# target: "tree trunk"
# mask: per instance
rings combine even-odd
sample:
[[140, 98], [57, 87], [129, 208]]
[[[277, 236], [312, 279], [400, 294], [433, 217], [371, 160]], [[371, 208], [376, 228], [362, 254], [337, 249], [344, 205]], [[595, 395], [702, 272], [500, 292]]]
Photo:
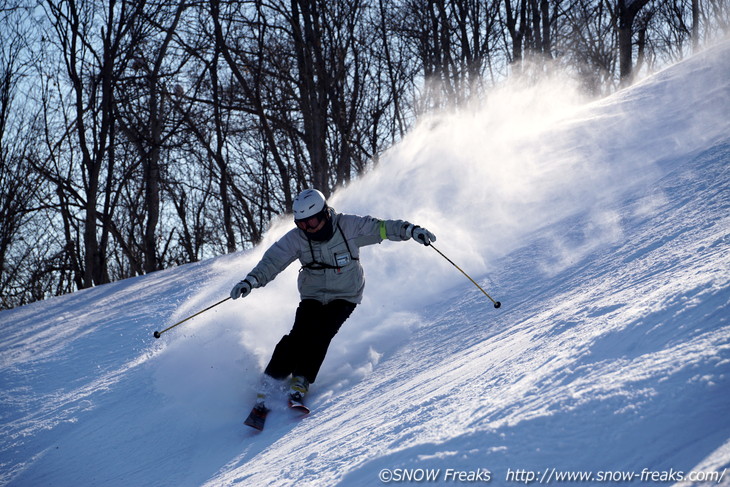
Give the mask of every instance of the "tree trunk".
[[693, 52], [697, 52], [699, 44], [699, 26], [700, 18], [699, 0], [692, 0], [691, 6], [692, 12], [692, 48]]
[[298, 71], [299, 102], [303, 119], [303, 132], [312, 170], [312, 184], [328, 197], [330, 191], [329, 184], [330, 171], [326, 147], [328, 102], [327, 93], [327, 78], [322, 51], [321, 32], [317, 9], [316, 0], [291, 0], [291, 24]]
[[643, 6], [647, 4], [650, 0], [618, 0], [618, 22], [617, 29], [618, 33], [620, 82], [624, 86], [631, 84], [633, 75], [632, 71], [633, 65], [633, 24], [636, 16]]

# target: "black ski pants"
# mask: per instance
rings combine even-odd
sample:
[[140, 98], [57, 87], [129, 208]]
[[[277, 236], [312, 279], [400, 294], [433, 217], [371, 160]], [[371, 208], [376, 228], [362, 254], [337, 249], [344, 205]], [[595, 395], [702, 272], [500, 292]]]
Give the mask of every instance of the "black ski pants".
[[304, 299], [299, 304], [291, 331], [280, 340], [275, 349], [268, 365], [265, 370], [266, 374], [278, 380], [287, 378], [290, 374], [294, 376], [302, 376], [312, 383], [314, 382], [327, 352], [330, 342], [342, 325], [355, 309], [356, 304], [343, 300], [335, 300], [326, 304], [310, 299]]

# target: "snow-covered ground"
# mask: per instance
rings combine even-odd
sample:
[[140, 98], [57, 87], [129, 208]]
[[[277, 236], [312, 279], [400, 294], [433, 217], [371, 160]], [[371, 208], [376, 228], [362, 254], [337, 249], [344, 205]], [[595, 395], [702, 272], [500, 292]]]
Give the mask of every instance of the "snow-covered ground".
[[0, 486], [131, 486], [266, 485], [359, 486], [429, 483], [438, 485], [568, 483], [561, 474], [593, 475], [572, 484], [616, 483], [620, 476], [633, 485], [705, 485], [687, 480], [722, 476], [706, 485], [730, 485], [730, 203], [730, 43], [725, 42], [600, 102], [582, 103], [565, 80], [555, 79], [535, 87], [508, 85], [469, 111], [425, 120], [369, 174], [338, 193], [331, 202], [339, 211], [407, 219], [433, 230], [438, 248], [476, 278], [503, 307], [498, 310], [452, 266], [431, 249], [412, 243], [385, 242], [362, 251], [368, 281], [365, 299], [335, 339], [309, 399], [314, 412], [303, 419], [277, 404], [261, 434], [243, 426], [261, 371], [275, 343], [289, 329], [297, 302], [296, 265], [242, 301], [229, 301], [155, 340], [151, 334], [223, 298], [291, 222], [277, 222], [259, 248], [88, 290], [0, 313]]

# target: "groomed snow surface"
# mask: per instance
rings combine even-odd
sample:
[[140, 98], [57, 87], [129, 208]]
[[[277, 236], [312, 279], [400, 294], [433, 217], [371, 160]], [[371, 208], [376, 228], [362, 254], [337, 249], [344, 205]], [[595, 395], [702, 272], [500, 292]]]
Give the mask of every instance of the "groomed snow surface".
[[[297, 302], [296, 264], [245, 299], [225, 303], [154, 340], [152, 333], [220, 300], [251, 269], [268, 246], [292, 226], [288, 218], [275, 223], [259, 248], [107, 285], [0, 313], [0, 486], [330, 486], [519, 484], [730, 485], [730, 146], [730, 43], [724, 42], [597, 103], [580, 101], [567, 81], [556, 79], [529, 88], [510, 83], [472, 109], [423, 121], [367, 175], [336, 194], [330, 202], [338, 211], [409, 220], [430, 229], [438, 236], [436, 246], [477, 280], [503, 307], [498, 310], [462, 275], [433, 250], [411, 242], [386, 242], [363, 250], [362, 260], [367, 276], [366, 297], [336, 338], [308, 400], [313, 413], [302, 419], [277, 402], [261, 434], [241, 424], [252, 404], [260, 374], [275, 344], [290, 327]], [[592, 476], [568, 482], [565, 473]]]

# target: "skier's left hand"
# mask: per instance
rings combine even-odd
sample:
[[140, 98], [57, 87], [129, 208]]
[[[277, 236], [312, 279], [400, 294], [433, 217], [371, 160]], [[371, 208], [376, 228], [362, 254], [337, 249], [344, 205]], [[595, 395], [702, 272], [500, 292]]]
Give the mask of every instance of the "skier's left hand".
[[436, 240], [436, 236], [432, 233], [426, 229], [415, 225], [411, 231], [411, 235], [415, 241], [427, 246]]

